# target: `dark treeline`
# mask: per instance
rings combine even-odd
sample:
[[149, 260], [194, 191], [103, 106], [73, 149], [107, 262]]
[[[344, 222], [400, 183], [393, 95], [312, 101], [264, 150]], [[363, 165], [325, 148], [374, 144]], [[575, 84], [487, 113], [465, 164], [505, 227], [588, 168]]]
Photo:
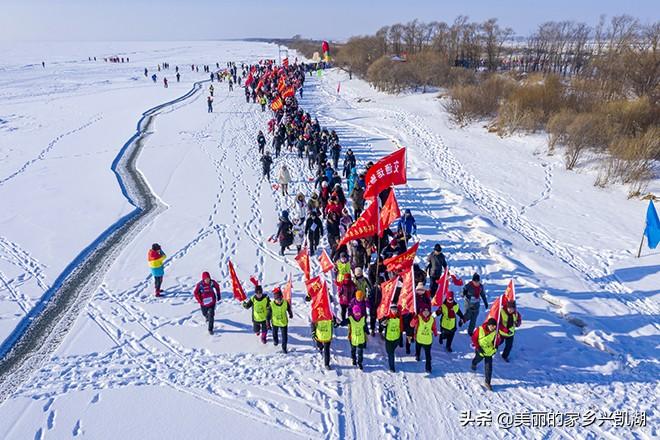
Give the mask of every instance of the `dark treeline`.
[[[506, 136], [517, 131], [545, 130], [548, 134], [548, 153], [552, 154], [561, 146], [567, 169], [578, 167], [588, 151], [600, 160], [602, 166], [595, 184], [602, 186], [615, 182], [630, 184], [630, 196], [639, 195], [653, 176], [654, 161], [660, 160], [660, 57], [658, 51], [660, 23], [644, 24], [632, 17], [624, 15], [602, 20], [595, 26], [568, 21], [542, 23], [527, 39], [514, 39], [512, 30], [499, 25], [495, 18], [478, 24], [461, 15], [451, 24], [440, 22], [423, 23], [417, 20], [407, 23], [383, 27], [373, 35], [353, 37], [335, 49], [333, 57], [334, 64], [367, 80], [379, 90], [392, 93], [413, 89], [426, 91], [430, 86], [446, 90], [445, 106], [455, 122], [461, 126], [476, 120], [490, 120], [490, 129]], [[292, 46], [308, 56], [319, 47], [298, 38], [298, 44]]]

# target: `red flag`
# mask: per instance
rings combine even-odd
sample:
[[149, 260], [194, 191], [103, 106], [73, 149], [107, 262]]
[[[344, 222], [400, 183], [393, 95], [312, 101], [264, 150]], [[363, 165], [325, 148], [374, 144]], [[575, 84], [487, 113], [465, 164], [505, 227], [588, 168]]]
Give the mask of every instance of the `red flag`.
[[319, 258], [319, 262], [323, 273], [326, 273], [334, 268], [334, 265], [325, 250], [326, 249], [323, 249], [320, 257]]
[[304, 274], [306, 280], [310, 280], [310, 262], [308, 250], [305, 246], [298, 254], [295, 258]]
[[288, 86], [282, 93], [282, 95], [284, 98], [291, 97], [295, 95], [295, 88], [292, 86]]
[[408, 269], [402, 275], [402, 283], [403, 283], [400, 294], [398, 300], [398, 306], [401, 314], [409, 313], [414, 314], [416, 313], [415, 306], [414, 278], [412, 268]]
[[282, 60], [282, 64], [284, 67], [288, 67], [289, 66], [289, 62], [288, 57]]
[[322, 53], [326, 54], [327, 53], [329, 52], [329, 43], [327, 41], [323, 41], [322, 44]]
[[289, 273], [289, 277], [287, 282], [283, 290], [283, 299], [288, 302], [291, 303], [292, 293], [292, 283], [291, 276]]
[[511, 279], [506, 289], [504, 294], [505, 298], [504, 299], [504, 305], [505, 305], [510, 301], [515, 301], [515, 288], [513, 279]]
[[386, 317], [389, 311], [399, 278], [395, 277], [385, 282], [381, 283], [381, 290], [382, 294], [381, 301], [377, 309], [377, 318], [380, 320]]
[[306, 286], [308, 291], [308, 295], [312, 298], [311, 308], [312, 316], [312, 322], [317, 322], [323, 320], [327, 320], [332, 319], [332, 310], [331, 312], [327, 288], [327, 283], [318, 276], [306, 282]]
[[499, 299], [493, 302], [490, 309], [488, 314], [484, 321], [485, 322], [491, 318], [495, 318], [498, 322], [498, 328], [499, 324], [500, 311], [502, 307], [506, 307], [506, 304], [510, 301], [515, 301], [515, 288], [513, 280], [511, 279], [505, 290], [505, 293], [501, 295]]
[[263, 89], [262, 88], [264, 84], [264, 78], [262, 77], [258, 82], [256, 87], [256, 91], [257, 90]]
[[369, 206], [353, 224], [348, 229], [338, 245], [339, 247], [344, 245], [350, 241], [360, 239], [358, 238], [370, 237], [376, 234], [377, 230], [378, 216], [377, 212], [378, 210], [377, 202], [373, 201]]
[[277, 111], [281, 109], [283, 106], [283, 102], [281, 98], [282, 97], [277, 97], [271, 104], [271, 108], [273, 111]]
[[391, 257], [383, 261], [388, 270], [394, 272], [408, 271], [413, 265], [415, 256], [419, 246], [419, 242], [413, 245], [405, 252], [399, 255]]
[[254, 79], [252, 71], [249, 72], [248, 76], [245, 81], [245, 87], [249, 87], [251, 83], [252, 83]]
[[232, 262], [228, 260], [229, 269], [232, 286], [234, 298], [240, 301], [246, 301], [247, 297], [239, 280], [237, 276], [234, 268]]
[[377, 196], [383, 190], [393, 185], [405, 184], [407, 182], [406, 171], [406, 149], [402, 148], [380, 160], [369, 169], [365, 177], [366, 187], [364, 194], [364, 198], [372, 198]]
[[381, 209], [380, 214], [379, 237], [382, 237], [386, 228], [395, 220], [399, 219], [401, 215], [397, 201], [393, 189], [392, 189], [385, 203]]
[[443, 274], [437, 283], [436, 293], [432, 292], [430, 293], [434, 294], [432, 301], [432, 306], [438, 306], [442, 305], [444, 299], [449, 289], [449, 280], [450, 278], [448, 270], [445, 270]]

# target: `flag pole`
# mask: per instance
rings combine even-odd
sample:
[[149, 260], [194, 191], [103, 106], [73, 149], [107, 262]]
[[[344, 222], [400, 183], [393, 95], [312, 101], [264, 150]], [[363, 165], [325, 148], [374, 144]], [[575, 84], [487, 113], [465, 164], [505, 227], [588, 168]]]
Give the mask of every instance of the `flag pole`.
[[643, 244], [645, 236], [646, 229], [645, 229], [643, 234], [642, 237], [639, 247], [638, 251], [637, 258], [640, 258]]

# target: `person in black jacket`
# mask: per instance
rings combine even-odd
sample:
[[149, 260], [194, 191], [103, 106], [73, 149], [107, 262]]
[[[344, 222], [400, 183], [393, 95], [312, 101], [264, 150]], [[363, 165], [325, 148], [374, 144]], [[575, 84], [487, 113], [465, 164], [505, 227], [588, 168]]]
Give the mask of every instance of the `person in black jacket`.
[[314, 254], [318, 245], [320, 241], [320, 238], [323, 234], [323, 225], [321, 220], [319, 219], [317, 211], [313, 210], [310, 214], [306, 221], [305, 228], [305, 234], [307, 238], [310, 250], [310, 254]]
[[436, 244], [433, 251], [427, 257], [427, 262], [426, 271], [430, 278], [430, 290], [432, 295], [435, 294], [438, 284], [438, 280], [442, 275], [444, 270], [446, 270], [448, 266], [440, 244]]
[[468, 330], [468, 335], [472, 335], [475, 328], [480, 307], [480, 302], [483, 301], [486, 310], [488, 310], [488, 304], [485, 292], [485, 288], [481, 282], [479, 274], [474, 273], [471, 282], [467, 283], [463, 289], [463, 295], [465, 302], [465, 321], [469, 321]]
[[259, 152], [260, 154], [264, 154], [264, 149], [266, 144], [266, 140], [264, 135], [262, 131], [260, 130], [257, 137], [257, 140]]
[[269, 182], [270, 180], [270, 176], [271, 166], [273, 162], [273, 160], [268, 150], [264, 155], [260, 160], [262, 163], [263, 178], [267, 178]]
[[289, 215], [288, 211], [284, 210], [281, 215], [276, 235], [279, 241], [281, 249], [280, 255], [284, 256], [284, 253], [293, 242], [293, 235], [292, 231], [293, 225], [289, 219]]

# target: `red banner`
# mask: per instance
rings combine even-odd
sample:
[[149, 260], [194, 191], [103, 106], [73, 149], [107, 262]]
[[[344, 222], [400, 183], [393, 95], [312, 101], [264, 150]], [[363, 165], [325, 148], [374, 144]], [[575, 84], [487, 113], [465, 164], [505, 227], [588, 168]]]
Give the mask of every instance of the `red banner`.
[[406, 149], [402, 148], [380, 160], [369, 169], [365, 178], [366, 188], [364, 194], [364, 198], [374, 198], [383, 190], [394, 185], [404, 184], [407, 182], [406, 171]]
[[273, 111], [277, 111], [281, 109], [283, 106], [283, 102], [281, 98], [282, 97], [277, 97], [271, 104], [270, 106]]
[[292, 293], [292, 284], [291, 275], [289, 274], [288, 280], [283, 290], [283, 299], [288, 302], [291, 303]]
[[305, 246], [298, 254], [295, 259], [299, 265], [305, 276], [305, 280], [310, 280], [310, 260], [308, 250]]
[[377, 309], [377, 318], [380, 320], [384, 318], [388, 315], [389, 309], [396, 290], [396, 286], [398, 282], [399, 278], [395, 277], [380, 284], [382, 294], [381, 301]]
[[288, 58], [284, 58], [282, 61], [282, 64], [285, 68], [289, 66], [289, 62]]
[[398, 203], [396, 199], [394, 190], [392, 189], [385, 203], [381, 209], [380, 216], [380, 220], [379, 237], [382, 237], [385, 229], [389, 227], [390, 224], [401, 217], [401, 214], [399, 208]]
[[345, 245], [347, 243], [352, 240], [356, 240], [360, 238], [375, 236], [377, 231], [378, 213], [377, 215], [378, 207], [377, 202], [373, 201], [369, 206], [353, 224], [349, 227], [344, 236], [338, 245], [339, 246]]
[[228, 259], [228, 263], [233, 292], [234, 298], [240, 301], [246, 301], [247, 297], [239, 280], [237, 276], [232, 262]]
[[312, 322], [317, 322], [323, 320], [328, 320], [332, 319], [332, 312], [330, 308], [330, 303], [327, 288], [327, 283], [318, 276], [306, 282], [307, 291], [312, 300], [311, 306]]
[[416, 314], [415, 306], [414, 277], [412, 268], [403, 273], [401, 278], [403, 283], [398, 300], [399, 311], [403, 314]]
[[295, 95], [295, 88], [292, 86], [288, 86], [282, 93], [282, 97], [285, 98], [291, 97]]
[[408, 271], [412, 266], [420, 243], [416, 243], [407, 250], [407, 251], [399, 255], [391, 257], [383, 261], [385, 265], [389, 271], [394, 272]]
[[331, 270], [335, 267], [327, 253], [326, 252], [324, 248], [319, 258], [319, 262], [323, 273], [326, 273]]
[[450, 278], [448, 270], [445, 270], [443, 274], [438, 281], [437, 284], [436, 292], [431, 292], [433, 296], [432, 303], [433, 306], [438, 306], [442, 305], [444, 299], [449, 289], [449, 280]]

